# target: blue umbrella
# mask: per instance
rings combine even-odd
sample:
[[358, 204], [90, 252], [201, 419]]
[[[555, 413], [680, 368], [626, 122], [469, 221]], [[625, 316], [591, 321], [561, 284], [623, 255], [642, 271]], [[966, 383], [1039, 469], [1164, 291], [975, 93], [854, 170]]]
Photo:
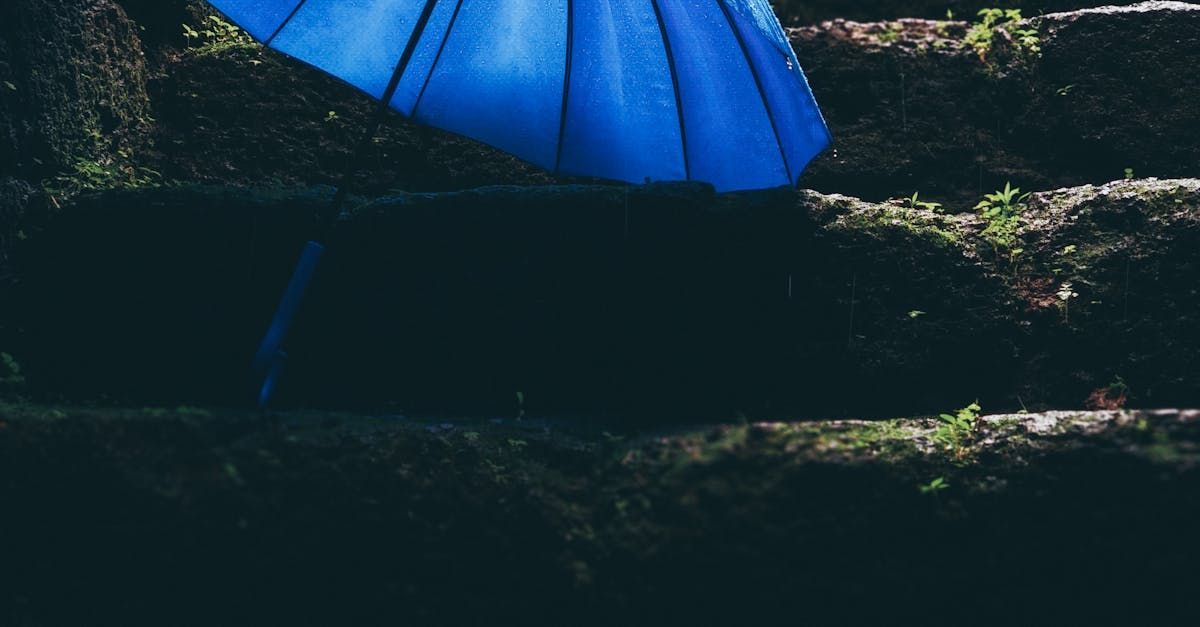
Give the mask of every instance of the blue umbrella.
[[[393, 110], [416, 122], [476, 139], [555, 173], [629, 182], [691, 180], [710, 182], [719, 192], [795, 185], [804, 167], [831, 142], [829, 134], [795, 55], [767, 0], [208, 0], [266, 46], [321, 69], [379, 100], [381, 113]], [[279, 349], [323, 248], [310, 242], [257, 357], [257, 367], [268, 374], [259, 401], [268, 400], [281, 362]], [[347, 189], [343, 184], [334, 203], [339, 212]]]

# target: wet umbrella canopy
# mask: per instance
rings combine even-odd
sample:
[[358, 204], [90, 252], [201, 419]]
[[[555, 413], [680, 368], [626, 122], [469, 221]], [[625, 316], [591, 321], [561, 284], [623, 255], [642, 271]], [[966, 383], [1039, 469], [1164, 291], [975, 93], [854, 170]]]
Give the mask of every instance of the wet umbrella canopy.
[[382, 100], [407, 118], [484, 142], [553, 172], [640, 183], [646, 180], [694, 180], [708, 182], [723, 191], [794, 185], [808, 162], [829, 144], [829, 136], [797, 60], [767, 0], [210, 0], [211, 4], [271, 48], [315, 66]]
[[[324, 70], [379, 100], [381, 115], [390, 108], [413, 120], [482, 141], [556, 173], [631, 182], [693, 180], [711, 183], [719, 192], [795, 185], [805, 165], [829, 144], [829, 134], [797, 60], [767, 0], [209, 0], [267, 46]], [[258, 404], [268, 404], [284, 363], [283, 343], [325, 248], [317, 240], [308, 243], [254, 361], [262, 380]], [[340, 211], [347, 189], [344, 183], [333, 203], [333, 213]]]

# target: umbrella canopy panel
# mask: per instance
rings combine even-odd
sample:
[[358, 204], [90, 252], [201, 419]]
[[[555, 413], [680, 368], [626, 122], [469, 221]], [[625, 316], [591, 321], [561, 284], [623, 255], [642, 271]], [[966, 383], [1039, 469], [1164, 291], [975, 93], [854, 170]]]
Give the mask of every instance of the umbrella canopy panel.
[[829, 144], [830, 137], [799, 64], [766, 0], [223, 0], [209, 2], [263, 43], [335, 76], [380, 100], [398, 68], [402, 74], [389, 106], [412, 120], [479, 140], [559, 174], [588, 176], [640, 183], [649, 180], [699, 180], [726, 191], [795, 185], [805, 165]]

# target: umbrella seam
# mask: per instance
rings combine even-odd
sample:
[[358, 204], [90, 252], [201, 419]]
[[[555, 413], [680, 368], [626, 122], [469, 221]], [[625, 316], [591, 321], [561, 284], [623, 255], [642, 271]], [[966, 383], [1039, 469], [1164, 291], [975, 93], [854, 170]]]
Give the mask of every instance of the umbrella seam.
[[755, 83], [756, 88], [760, 96], [765, 111], [768, 117], [777, 146], [790, 184], [794, 181], [791, 169], [773, 111], [763, 86], [761, 78], [756, 65], [750, 55], [745, 41], [735, 23], [728, 6], [721, 0], [715, 0], [724, 15], [735, 38], [742, 52]]
[[270, 47], [275, 39], [290, 22], [301, 9], [306, 4], [307, 0], [300, 0], [289, 14], [280, 24], [270, 36], [265, 40], [264, 44], [266, 47]]
[[418, 109], [423, 100], [423, 98], [442, 57], [445, 48], [451, 36], [454, 27], [463, 4], [463, 0], [457, 0], [456, 6], [447, 26], [437, 53], [415, 101], [408, 117], [415, 118]]
[[574, 27], [573, 0], [567, 0], [566, 50], [562, 99], [562, 104], [554, 170], [557, 175], [560, 171], [568, 109], [567, 110], [571, 80], [572, 66], [574, 50]]
[[691, 166], [688, 151], [688, 147], [682, 99], [675, 61], [667, 30], [658, 0], [651, 0], [662, 38], [667, 59], [675, 96], [677, 115], [679, 123], [681, 144], [686, 180], [691, 180]]
[[423, 37], [430, 18], [439, 0], [426, 0], [426, 4], [414, 25], [413, 30], [394, 71], [393, 75], [383, 95], [382, 102], [385, 108], [390, 108], [396, 92], [413, 56]]

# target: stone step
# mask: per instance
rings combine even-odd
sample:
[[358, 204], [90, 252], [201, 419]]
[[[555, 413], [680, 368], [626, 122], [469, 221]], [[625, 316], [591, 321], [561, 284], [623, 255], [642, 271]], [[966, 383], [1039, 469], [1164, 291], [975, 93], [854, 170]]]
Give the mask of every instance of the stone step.
[[[1183, 404], [1200, 392], [1196, 277], [1200, 267], [1200, 180], [1133, 180], [1034, 194], [1011, 223], [991, 224], [977, 217], [809, 192], [716, 196], [702, 185], [512, 187], [389, 197], [364, 205], [330, 250], [296, 329], [281, 398], [286, 403], [378, 406], [392, 401], [431, 411], [484, 411], [511, 407], [518, 391], [544, 411], [640, 411], [664, 418], [794, 410], [813, 415], [886, 415], [897, 407], [930, 411], [977, 396], [989, 407], [1080, 406], [1091, 393], [1123, 378], [1138, 403]], [[253, 352], [328, 191], [177, 187], [82, 196], [14, 252], [16, 283], [4, 309], [14, 334], [2, 344], [22, 363], [31, 386], [76, 398], [110, 397], [140, 402], [243, 402], [254, 388], [248, 373]]]

